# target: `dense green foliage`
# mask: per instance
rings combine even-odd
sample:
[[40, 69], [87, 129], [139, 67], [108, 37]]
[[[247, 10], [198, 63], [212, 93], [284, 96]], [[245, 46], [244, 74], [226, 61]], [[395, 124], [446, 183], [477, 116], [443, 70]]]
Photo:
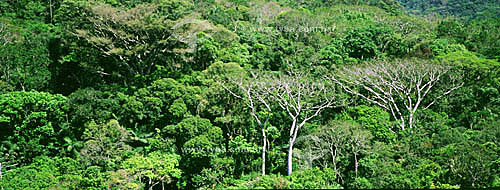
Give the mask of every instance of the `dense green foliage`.
[[[500, 187], [500, 5], [497, 1], [477, 1], [349, 0], [273, 1], [251, 0], [0, 0], [0, 190], [23, 189], [233, 189], [395, 188], [404, 189], [445, 188], [483, 188]], [[436, 13], [451, 17], [429, 16]]]

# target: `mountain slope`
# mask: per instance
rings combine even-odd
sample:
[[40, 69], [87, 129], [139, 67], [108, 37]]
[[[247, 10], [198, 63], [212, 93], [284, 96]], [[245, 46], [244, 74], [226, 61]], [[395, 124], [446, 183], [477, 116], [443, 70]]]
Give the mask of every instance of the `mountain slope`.
[[430, 0], [426, 1], [418, 0], [398, 0], [408, 11], [412, 13], [421, 14], [438, 13], [444, 16], [453, 16], [462, 17], [467, 19], [471, 19], [485, 14], [491, 16], [496, 16], [500, 15], [500, 1], [496, 0]]

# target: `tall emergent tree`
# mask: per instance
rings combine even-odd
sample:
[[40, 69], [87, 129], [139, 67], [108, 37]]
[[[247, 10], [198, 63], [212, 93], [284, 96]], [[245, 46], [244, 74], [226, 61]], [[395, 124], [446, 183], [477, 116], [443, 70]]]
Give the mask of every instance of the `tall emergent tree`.
[[270, 100], [267, 98], [268, 92], [259, 84], [258, 80], [261, 74], [259, 73], [251, 72], [251, 78], [249, 78], [244, 75], [237, 75], [228, 77], [228, 81], [236, 86], [238, 91], [230, 89], [227, 85], [222, 84], [222, 86], [234, 96], [237, 98], [244, 100], [246, 107], [250, 109], [250, 114], [255, 120], [262, 132], [263, 143], [262, 148], [262, 175], [265, 176], [265, 167], [266, 151], [267, 143], [266, 132], [265, 127], [269, 120], [269, 116], [268, 114], [272, 113]]
[[282, 110], [286, 112], [292, 121], [289, 130], [289, 142], [287, 162], [288, 164], [288, 175], [290, 176], [292, 172], [293, 147], [296, 141], [300, 129], [309, 121], [320, 114], [324, 109], [341, 105], [344, 103], [334, 94], [335, 90], [335, 86], [329, 81], [318, 80], [317, 78], [313, 78], [310, 73], [298, 72], [291, 72], [287, 74], [280, 73], [278, 74], [272, 74], [266, 75], [258, 80], [257, 84], [262, 88], [268, 98], [272, 101], [277, 103]]
[[[262, 122], [262, 115], [258, 110], [260, 108], [267, 112], [271, 112], [272, 104], [276, 102], [278, 110], [274, 110], [274, 112], [281, 111], [285, 111], [291, 120], [288, 152], [288, 175], [291, 175], [292, 169], [293, 147], [298, 135], [300, 129], [309, 121], [320, 114], [322, 110], [340, 104], [333, 92], [334, 92], [334, 85], [326, 82], [313, 79], [309, 73], [297, 72], [291, 72], [287, 74], [279, 73], [259, 73], [261, 74], [251, 73], [251, 79], [239, 78], [237, 79], [233, 78], [229, 80], [238, 87], [241, 93], [237, 94], [225, 87], [230, 91], [232, 95], [241, 98], [245, 100], [247, 107], [251, 109], [251, 114], [262, 129], [262, 133], [264, 140], [262, 158], [265, 159], [266, 136], [264, 127], [267, 121]], [[265, 165], [263, 162], [262, 168], [264, 176]]]
[[[74, 31], [75, 35], [88, 41], [91, 45], [102, 53], [102, 56], [111, 58], [117, 62], [118, 69], [124, 72], [119, 72], [120, 75], [131, 76], [150, 74], [153, 70], [156, 62], [167, 49], [167, 38], [171, 35], [169, 20], [156, 15], [155, 12], [159, 10], [158, 6], [151, 4], [143, 4], [131, 9], [116, 8], [105, 4], [100, 4], [93, 6], [84, 8], [90, 16], [86, 18], [88, 23], [93, 27], [87, 28], [79, 28]], [[109, 75], [107, 72], [102, 74]]]
[[391, 113], [394, 118], [400, 122], [401, 129], [404, 130], [406, 125], [413, 129], [415, 118], [415, 113], [421, 109], [426, 109], [433, 105], [436, 101], [462, 86], [459, 74], [453, 74], [451, 66], [445, 64], [433, 63], [423, 60], [412, 59], [408, 60], [396, 60], [392, 63], [385, 60], [379, 60], [365, 65], [347, 66], [339, 69], [338, 72], [328, 78], [332, 81], [340, 85], [345, 91], [358, 96], [372, 103], [377, 105]]

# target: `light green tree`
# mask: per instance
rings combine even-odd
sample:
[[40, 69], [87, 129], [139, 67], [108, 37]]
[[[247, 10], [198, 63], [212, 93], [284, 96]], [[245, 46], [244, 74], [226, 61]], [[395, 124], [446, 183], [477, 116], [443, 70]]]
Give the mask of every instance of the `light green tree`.
[[182, 171], [176, 167], [180, 166], [179, 165], [180, 156], [175, 154], [165, 153], [158, 151], [147, 154], [146, 156], [141, 155], [137, 155], [130, 158], [126, 160], [121, 164], [121, 168], [122, 168], [129, 172], [130, 174], [135, 176], [137, 180], [141, 183], [146, 183], [147, 187], [151, 190], [156, 186], [161, 184], [162, 190], [166, 189], [165, 188], [164, 184], [169, 184], [175, 179], [180, 179]]

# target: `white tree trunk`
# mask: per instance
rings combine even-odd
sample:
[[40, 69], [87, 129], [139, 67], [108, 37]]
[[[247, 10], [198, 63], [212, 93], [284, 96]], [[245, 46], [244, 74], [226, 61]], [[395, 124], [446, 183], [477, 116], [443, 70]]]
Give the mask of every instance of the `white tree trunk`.
[[293, 170], [292, 167], [293, 151], [293, 147], [294, 141], [293, 143], [293, 138], [290, 138], [290, 142], [288, 143], [290, 143], [288, 152], [288, 156], [287, 161], [288, 159], [288, 170], [287, 175], [290, 176], [291, 176], [292, 170]]
[[262, 176], [266, 175], [265, 174], [265, 164], [266, 154], [267, 140], [264, 127], [262, 127], [263, 142], [262, 151]]

